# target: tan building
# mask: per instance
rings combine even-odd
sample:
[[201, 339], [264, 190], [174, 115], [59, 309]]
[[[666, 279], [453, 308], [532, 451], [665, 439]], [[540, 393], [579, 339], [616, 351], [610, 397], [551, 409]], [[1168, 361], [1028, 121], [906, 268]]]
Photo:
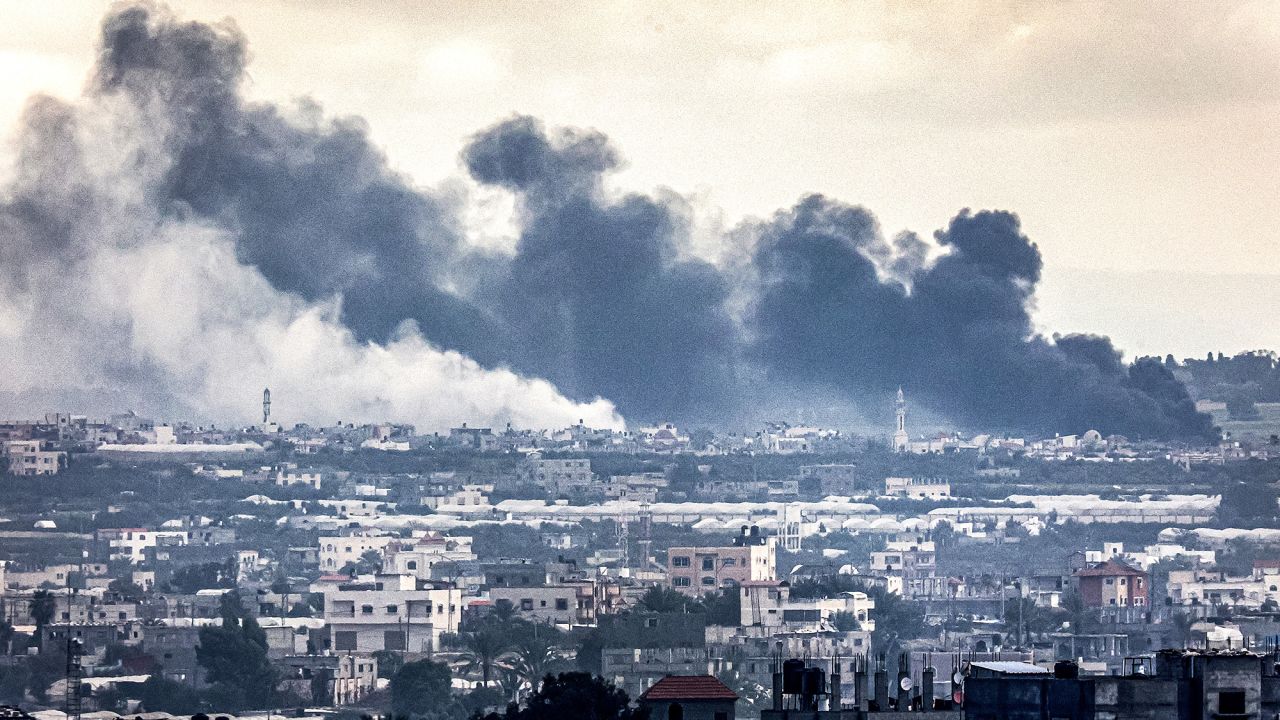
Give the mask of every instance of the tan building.
[[39, 475], [55, 475], [67, 465], [67, 453], [47, 449], [47, 445], [40, 440], [16, 440], [5, 442], [4, 448], [8, 461], [9, 472], [14, 475], [30, 476]]
[[743, 529], [743, 534], [734, 539], [733, 545], [725, 547], [673, 547], [669, 549], [667, 564], [669, 587], [686, 595], [697, 596], [727, 588], [737, 587], [747, 581], [767, 581], [776, 579], [776, 560], [777, 538], [763, 535], [757, 527]]

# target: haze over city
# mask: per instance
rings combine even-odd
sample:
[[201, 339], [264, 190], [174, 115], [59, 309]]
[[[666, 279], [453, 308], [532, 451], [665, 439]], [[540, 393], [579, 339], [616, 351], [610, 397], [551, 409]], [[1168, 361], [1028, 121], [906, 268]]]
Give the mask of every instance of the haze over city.
[[1280, 259], [1274, 247], [1280, 216], [1280, 2], [600, 3], [71, 0], [0, 3], [0, 713], [5, 720], [393, 720], [863, 720], [910, 712], [924, 719], [1280, 717]]

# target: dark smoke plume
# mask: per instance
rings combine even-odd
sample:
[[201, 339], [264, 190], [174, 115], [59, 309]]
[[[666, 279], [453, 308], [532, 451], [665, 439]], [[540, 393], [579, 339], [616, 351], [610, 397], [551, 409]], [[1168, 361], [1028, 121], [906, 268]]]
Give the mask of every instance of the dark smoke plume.
[[1006, 212], [962, 212], [934, 237], [948, 253], [929, 266], [918, 264], [901, 280], [882, 280], [875, 258], [892, 256], [868, 211], [811, 195], [764, 226], [754, 259], [761, 285], [749, 323], [755, 330], [751, 357], [773, 370], [775, 378], [800, 378], [882, 398], [903, 384], [927, 406], [969, 426], [1048, 433], [1089, 428], [1148, 437], [1212, 438], [1214, 432], [1207, 416], [1198, 413], [1182, 385], [1157, 363], [1140, 361], [1127, 369], [1107, 338], [1073, 335], [1050, 341], [1035, 334], [1027, 308], [1043, 267], [1039, 251], [1023, 234], [1016, 216]]
[[442, 289], [454, 260], [462, 253], [456, 209], [444, 199], [418, 190], [388, 169], [385, 157], [371, 145], [363, 121], [349, 118], [326, 121], [316, 106], [302, 108], [302, 118], [285, 118], [274, 105], [247, 105], [238, 92], [245, 76], [246, 40], [233, 26], [181, 23], [144, 5], [121, 10], [106, 20], [95, 86], [98, 93], [128, 93], [135, 101], [160, 103], [167, 111], [172, 164], [160, 200], [177, 212], [192, 212], [237, 230], [237, 257], [259, 269], [274, 286], [312, 301], [342, 294], [342, 319], [361, 339], [387, 341], [403, 321], [412, 319], [435, 344], [462, 351], [482, 362], [497, 362], [503, 336], [484, 313], [466, 300]]
[[[109, 183], [88, 180], [77, 111], [53, 101], [32, 104], [23, 132], [18, 177], [0, 208], [0, 279], [24, 294], [49, 267], [102, 261], [100, 220], [142, 206], [125, 232], [112, 232], [112, 262], [137, 261], [128, 251], [134, 234], [154, 240], [179, 224], [186, 243], [193, 227], [215, 230], [234, 241], [233, 275], [271, 290], [249, 293], [293, 308], [249, 325], [294, 331], [322, 305], [340, 299], [339, 319], [365, 350], [384, 343], [404, 357], [431, 357], [439, 377], [464, 377], [482, 392], [510, 392], [497, 405], [517, 408], [529, 392], [561, 416], [576, 407], [549, 389], [503, 373], [506, 368], [547, 379], [572, 400], [609, 399], [632, 421], [753, 422], [765, 417], [784, 399], [822, 399], [876, 422], [885, 416], [892, 392], [903, 384], [914, 402], [971, 429], [1043, 433], [1097, 430], [1145, 437], [1212, 438], [1215, 433], [1178, 381], [1158, 362], [1125, 363], [1107, 338], [1074, 335], [1049, 339], [1036, 334], [1028, 313], [1042, 269], [1041, 255], [1010, 212], [961, 212], [929, 242], [907, 232], [887, 241], [869, 211], [817, 195], [734, 230], [734, 238], [752, 238], [749, 251], [716, 265], [692, 256], [687, 208], [667, 196], [610, 193], [603, 179], [620, 164], [620, 152], [599, 132], [545, 128], [534, 118], [514, 117], [478, 133], [461, 158], [473, 179], [516, 194], [521, 228], [513, 255], [482, 253], [467, 241], [459, 218], [463, 197], [423, 190], [390, 169], [359, 118], [328, 118], [311, 101], [294, 111], [243, 99], [247, 43], [234, 25], [182, 22], [152, 5], [118, 7], [104, 22], [101, 52], [86, 101], [121, 116], [115, 134], [129, 136], [131, 116], [154, 141], [140, 144], [131, 161], [157, 172], [136, 197], [110, 205]], [[66, 292], [29, 302], [36, 313], [49, 304], [49, 332], [97, 338], [120, 363], [92, 361], [100, 379], [155, 377], [154, 387], [165, 387], [179, 361], [161, 358], [167, 331], [153, 333], [147, 356], [137, 360], [137, 313], [89, 326], [64, 312]], [[385, 355], [352, 351], [351, 366], [384, 368]], [[428, 353], [413, 338], [476, 360]], [[333, 329], [311, 324], [315, 344]]]
[[600, 178], [619, 163], [615, 151], [600, 134], [563, 131], [552, 137], [533, 118], [519, 117], [478, 134], [465, 152], [465, 164], [478, 181], [507, 187], [523, 201], [524, 228], [498, 301], [503, 315], [521, 340], [522, 356], [512, 360], [521, 369], [547, 377], [572, 396], [603, 395], [639, 417], [710, 420], [736, 401], [729, 374], [734, 359], [736, 330], [725, 308], [729, 287], [719, 272], [706, 262], [679, 258], [679, 239], [685, 231], [677, 214], [656, 199], [634, 194], [615, 200], [605, 198]]

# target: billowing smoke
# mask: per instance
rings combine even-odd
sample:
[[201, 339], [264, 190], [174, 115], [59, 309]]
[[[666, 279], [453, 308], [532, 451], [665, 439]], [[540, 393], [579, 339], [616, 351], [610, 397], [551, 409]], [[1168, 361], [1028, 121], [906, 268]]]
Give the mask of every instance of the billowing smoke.
[[128, 407], [170, 416], [249, 420], [262, 387], [271, 385], [282, 417], [310, 421], [394, 419], [436, 430], [464, 420], [556, 428], [581, 420], [607, 426], [622, 425], [609, 401], [571, 402], [549, 383], [497, 367], [486, 368], [452, 348], [484, 335], [474, 306], [437, 288], [458, 253], [453, 208], [392, 176], [356, 122], [287, 119], [274, 107], [245, 108], [237, 94], [244, 56], [244, 41], [232, 28], [179, 22], [164, 12], [135, 6], [107, 18], [101, 60], [93, 85], [76, 105], [41, 97], [31, 101], [18, 136], [17, 164], [0, 197], [0, 338], [7, 357], [0, 387], [10, 411], [38, 412], [42, 403], [97, 412]]
[[843, 408], [849, 421], [884, 418], [893, 389], [905, 385], [916, 403], [974, 429], [1050, 432], [1091, 429], [1148, 437], [1199, 438], [1214, 434], [1179, 382], [1157, 363], [1125, 364], [1107, 339], [1088, 336], [1040, 337], [1028, 318], [1042, 259], [1012, 213], [963, 211], [929, 242], [907, 232], [887, 241], [871, 213], [815, 194], [763, 221], [748, 221], [730, 233], [735, 252], [709, 263], [694, 256], [689, 206], [673, 193], [621, 195], [607, 190], [606, 175], [620, 165], [620, 152], [599, 132], [546, 128], [534, 118], [514, 117], [476, 134], [461, 159], [473, 180], [514, 193], [521, 231], [512, 254], [481, 252], [461, 227], [467, 197], [419, 188], [390, 170], [358, 119], [328, 119], [313, 102], [291, 111], [242, 99], [246, 41], [233, 26], [180, 22], [164, 10], [141, 6], [118, 9], [105, 21], [101, 57], [85, 99], [70, 106], [47, 99], [34, 101], [21, 129], [19, 161], [0, 208], [1, 321], [16, 368], [0, 384], [16, 397], [55, 398], [53, 389], [70, 384], [102, 402], [134, 397], [179, 411], [239, 417], [260, 385], [285, 388], [309, 420], [375, 415], [435, 425], [466, 418], [547, 426], [579, 419], [599, 425], [620, 423], [611, 402], [630, 420], [756, 421], [792, 401]]
[[1050, 341], [1035, 334], [1027, 309], [1042, 268], [1040, 253], [1022, 232], [1017, 217], [1007, 212], [962, 212], [934, 237], [945, 255], [927, 265], [917, 239], [886, 244], [873, 217], [865, 210], [812, 195], [763, 225], [753, 261], [761, 282], [748, 325], [754, 329], [752, 358], [772, 370], [775, 380], [804, 380], [882, 398], [902, 384], [933, 410], [973, 427], [1029, 430], [1041, 433], [1088, 428], [1153, 437], [1212, 437], [1208, 417], [1197, 413], [1184, 388], [1160, 364], [1142, 360], [1127, 369], [1107, 338], [1073, 335]]
[[477, 180], [516, 191], [522, 203], [523, 232], [495, 303], [520, 342], [519, 367], [551, 379], [575, 396], [600, 394], [619, 403], [627, 413], [649, 418], [667, 417], [706, 420], [719, 416], [736, 402], [739, 389], [730, 382], [737, 332], [726, 308], [728, 285], [721, 273], [705, 262], [680, 256], [688, 232], [678, 212], [663, 201], [635, 194], [612, 200], [605, 196], [601, 176], [618, 165], [617, 153], [600, 134], [563, 131], [551, 136], [532, 118], [518, 117], [478, 134], [464, 153], [467, 167]]

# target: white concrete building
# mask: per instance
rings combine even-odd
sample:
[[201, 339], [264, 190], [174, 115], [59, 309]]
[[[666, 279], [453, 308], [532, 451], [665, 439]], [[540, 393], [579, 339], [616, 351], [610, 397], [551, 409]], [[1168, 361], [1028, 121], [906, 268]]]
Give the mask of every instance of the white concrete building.
[[890, 477], [885, 479], [885, 495], [902, 497], [919, 500], [936, 500], [951, 498], [951, 488], [949, 482], [930, 478], [916, 478]]
[[862, 592], [845, 592], [834, 598], [812, 598], [794, 599], [790, 597], [790, 586], [777, 581], [743, 582], [740, 588], [740, 624], [744, 627], [761, 627], [788, 630], [825, 626], [829, 628], [834, 627], [836, 615], [842, 612], [848, 613], [858, 622], [860, 631], [872, 632], [875, 628], [872, 612], [875, 606], [874, 600]]
[[357, 562], [368, 550], [375, 550], [381, 554], [390, 542], [395, 541], [395, 537], [384, 535], [353, 535], [349, 536], [332, 536], [319, 538], [319, 554], [320, 568], [322, 572], [336, 572], [348, 564]]
[[414, 652], [431, 652], [440, 646], [440, 636], [445, 633], [456, 633], [462, 610], [462, 594], [459, 588], [419, 588], [418, 581], [412, 576], [378, 574], [326, 590], [324, 619], [330, 629], [331, 649], [335, 652], [371, 653], [383, 650]]

